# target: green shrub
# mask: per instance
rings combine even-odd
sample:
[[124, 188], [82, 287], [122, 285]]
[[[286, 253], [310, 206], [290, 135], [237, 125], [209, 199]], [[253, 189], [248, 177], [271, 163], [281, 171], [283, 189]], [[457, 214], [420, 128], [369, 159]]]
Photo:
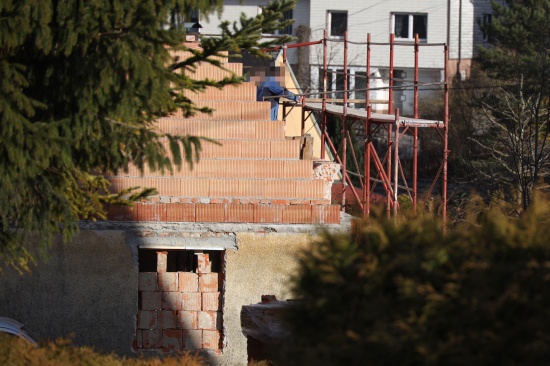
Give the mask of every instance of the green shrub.
[[293, 335], [286, 346], [284, 364], [333, 365], [544, 365], [550, 361], [550, 227], [546, 222], [549, 210], [547, 204], [533, 207], [518, 219], [509, 219], [498, 209], [488, 209], [469, 217], [469, 223], [464, 222], [444, 235], [440, 221], [427, 216], [396, 221], [381, 217], [368, 220], [357, 226], [352, 235], [325, 235], [324, 239], [301, 254], [299, 271], [294, 280], [294, 295], [299, 301], [288, 310], [287, 324]]
[[30, 343], [10, 335], [0, 334], [0, 365], [21, 366], [69, 366], [73, 365], [100, 366], [202, 366], [206, 365], [197, 355], [181, 355], [172, 357], [156, 358], [126, 358], [117, 356], [113, 354], [106, 355], [98, 353], [88, 347], [82, 347], [72, 346], [69, 340], [59, 339], [53, 342], [42, 343], [40, 348], [33, 347]]

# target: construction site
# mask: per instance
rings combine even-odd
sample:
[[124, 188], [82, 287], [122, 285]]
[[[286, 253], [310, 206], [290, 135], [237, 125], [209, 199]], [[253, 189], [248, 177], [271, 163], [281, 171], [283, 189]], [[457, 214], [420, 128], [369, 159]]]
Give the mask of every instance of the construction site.
[[[445, 220], [447, 210], [448, 104], [447, 45], [422, 42], [396, 42], [392, 34], [387, 43], [363, 42], [350, 42], [346, 34], [342, 39], [331, 39], [325, 30], [325, 38], [306, 43], [285, 45], [273, 51], [278, 55], [272, 63], [287, 68], [287, 52], [294, 48], [317, 47], [323, 50], [322, 90], [301, 90], [292, 73], [288, 72], [287, 87], [296, 89], [301, 102], [282, 101], [277, 121], [270, 118], [270, 101], [256, 101], [256, 85], [249, 82], [219, 90], [209, 89], [199, 94], [183, 93], [199, 107], [207, 106], [215, 110], [210, 114], [200, 113], [188, 118], [178, 114], [158, 119], [158, 130], [176, 135], [194, 135], [209, 138], [220, 144], [205, 143], [195, 167], [183, 166], [172, 175], [147, 169], [142, 173], [137, 169], [106, 174], [114, 192], [136, 186], [157, 188], [158, 193], [130, 207], [109, 207], [107, 222], [81, 222], [81, 230], [70, 245], [54, 245], [50, 260], [24, 276], [7, 271], [0, 284], [6, 299], [0, 306], [0, 313], [26, 321], [27, 327], [44, 339], [73, 334], [75, 344], [93, 344], [97, 350], [128, 355], [181, 352], [200, 350], [212, 364], [243, 365], [250, 357], [240, 320], [241, 308], [260, 301], [263, 295], [273, 295], [280, 299], [290, 298], [288, 279], [296, 267], [296, 253], [307, 248], [325, 230], [332, 232], [348, 232], [355, 217], [370, 215], [374, 205], [383, 206], [389, 215], [400, 215], [403, 202], [410, 202], [413, 212], [419, 212], [426, 201], [438, 196], [441, 201], [440, 213]], [[436, 176], [424, 177], [419, 174], [419, 129], [428, 129], [441, 148]], [[422, 120], [418, 101], [420, 89], [427, 86], [439, 89], [444, 96], [444, 120]], [[441, 83], [424, 83], [419, 80], [419, 59], [425, 48], [436, 49], [445, 66]], [[229, 74], [246, 75], [254, 66], [228, 62], [227, 55], [221, 55], [222, 68], [207, 64], [198, 65], [192, 77], [219, 80]], [[351, 89], [348, 83], [351, 76], [346, 68], [349, 44], [366, 48], [364, 88]], [[330, 42], [339, 42], [343, 49], [343, 89], [327, 91], [327, 78], [332, 77], [328, 65], [327, 52]], [[415, 66], [412, 79], [394, 79], [394, 55], [397, 49], [405, 49]], [[414, 114], [405, 117], [393, 102], [395, 91], [412, 88], [414, 99]], [[371, 59], [377, 51], [389, 55], [389, 77], [385, 78], [371, 71]], [[339, 149], [328, 130], [335, 120], [340, 120]], [[349, 99], [351, 90], [364, 92], [365, 99]], [[345, 212], [351, 200], [358, 209], [354, 217]], [[428, 189], [419, 190], [419, 180], [430, 182]], [[188, 48], [198, 48], [200, 44], [189, 39]], [[187, 58], [190, 53], [180, 52], [173, 57]], [[359, 144], [352, 144], [352, 133], [359, 137]], [[44, 319], [60, 319], [53, 324]]]

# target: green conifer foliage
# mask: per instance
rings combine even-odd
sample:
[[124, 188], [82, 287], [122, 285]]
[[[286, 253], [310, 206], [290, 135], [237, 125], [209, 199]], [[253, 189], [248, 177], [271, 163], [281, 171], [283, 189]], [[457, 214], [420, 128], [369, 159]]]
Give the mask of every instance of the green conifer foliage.
[[550, 355], [550, 293], [548, 289], [550, 279], [549, 204], [538, 199], [521, 218], [513, 219], [502, 213], [502, 207], [481, 210], [473, 209], [481, 203], [474, 199], [468, 220], [444, 234], [441, 223], [436, 219], [426, 216], [403, 219], [387, 218], [384, 214], [356, 224], [354, 234], [330, 235], [303, 251], [299, 258], [299, 268], [294, 280], [294, 300], [288, 307], [286, 325], [291, 332], [282, 365], [431, 365], [545, 365]]
[[[53, 234], [61, 232], [66, 240], [76, 231], [78, 219], [105, 218], [103, 204], [108, 203], [130, 204], [134, 200], [152, 193], [154, 189], [134, 190], [110, 194], [107, 181], [97, 173], [109, 171], [125, 171], [131, 163], [142, 169], [146, 163], [155, 170], [170, 171], [184, 161], [190, 164], [200, 155], [201, 138], [193, 136], [173, 136], [161, 134], [153, 128], [153, 120], [180, 109], [187, 117], [200, 110], [189, 99], [182, 96], [181, 90], [201, 91], [210, 86], [219, 88], [241, 82], [241, 78], [232, 76], [219, 81], [190, 79], [190, 75], [198, 62], [208, 62], [222, 67], [214, 57], [222, 51], [237, 51], [244, 49], [261, 56], [263, 48], [290, 41], [286, 38], [263, 42], [259, 31], [270, 32], [285, 26], [287, 22], [279, 22], [283, 12], [294, 7], [294, 0], [270, 3], [258, 17], [249, 19], [243, 16], [237, 24], [223, 23], [220, 37], [203, 40], [203, 50], [190, 50], [194, 57], [178, 62], [169, 55], [171, 50], [184, 49], [185, 33], [173, 19], [182, 18], [192, 9], [198, 9], [203, 16], [216, 16], [222, 9], [223, 1], [169, 0], [8, 0], [0, 2], [0, 261], [23, 269], [33, 256], [26, 244], [31, 234], [40, 239], [39, 252], [47, 249]], [[169, 139], [174, 159], [169, 158], [161, 143], [163, 139]]]

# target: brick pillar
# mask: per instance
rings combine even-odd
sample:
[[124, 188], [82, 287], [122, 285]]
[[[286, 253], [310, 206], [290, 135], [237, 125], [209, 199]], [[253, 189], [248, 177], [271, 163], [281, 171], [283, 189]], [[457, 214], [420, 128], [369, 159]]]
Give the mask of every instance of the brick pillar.
[[163, 273], [167, 272], [167, 262], [168, 252], [166, 251], [158, 251], [157, 254], [157, 272], [159, 273]]
[[201, 274], [202, 273], [210, 273], [211, 271], [211, 263], [209, 259], [209, 254], [201, 253], [194, 253], [197, 257], [197, 273]]

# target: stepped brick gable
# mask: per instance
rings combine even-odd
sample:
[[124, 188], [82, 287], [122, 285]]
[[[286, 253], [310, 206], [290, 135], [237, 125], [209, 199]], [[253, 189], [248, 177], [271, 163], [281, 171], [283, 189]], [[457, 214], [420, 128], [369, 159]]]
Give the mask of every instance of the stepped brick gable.
[[[215, 110], [212, 114], [199, 113], [191, 118], [185, 118], [179, 113], [157, 120], [157, 128], [161, 131], [177, 135], [192, 135], [211, 138], [220, 144], [204, 142], [200, 158], [192, 169], [186, 164], [172, 174], [152, 171], [146, 167], [142, 175], [137, 168], [131, 166], [128, 172], [109, 176], [113, 191], [136, 186], [157, 188], [159, 194], [136, 204], [131, 208], [109, 207], [108, 219], [113, 221], [192, 222], [318, 224], [340, 222], [340, 206], [331, 204], [326, 178], [314, 170], [314, 160], [300, 159], [302, 140], [285, 136], [285, 121], [270, 121], [270, 102], [256, 102], [256, 88], [254, 84], [246, 82], [240, 85], [226, 87], [220, 90], [212, 88], [203, 93], [183, 92], [200, 107], [209, 107]], [[198, 79], [205, 78], [219, 80], [232, 72], [240, 76], [243, 68], [241, 63], [228, 63], [226, 59], [220, 58], [228, 72], [209, 64], [199, 64], [193, 75]], [[187, 52], [179, 52], [177, 57], [182, 58], [188, 57]]]

